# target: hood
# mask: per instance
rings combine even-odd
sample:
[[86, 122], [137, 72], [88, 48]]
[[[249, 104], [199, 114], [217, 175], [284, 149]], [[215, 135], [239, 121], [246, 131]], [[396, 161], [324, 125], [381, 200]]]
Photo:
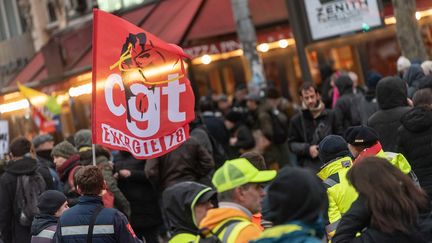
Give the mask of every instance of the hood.
[[419, 89], [430, 88], [432, 88], [432, 73], [430, 74], [425, 76], [421, 81], [419, 87]]
[[404, 81], [407, 82], [408, 86], [412, 86], [415, 82], [418, 82], [425, 77], [423, 70], [420, 65], [417, 64], [413, 64], [408, 68], [403, 77]]
[[415, 107], [406, 113], [402, 116], [401, 121], [402, 124], [408, 131], [417, 133], [428, 129], [432, 126], [432, 110], [427, 107], [422, 106], [418, 107]]
[[338, 89], [338, 90], [340, 93], [340, 95], [348, 94], [352, 93], [353, 87], [353, 82], [351, 78], [347, 75], [341, 75], [340, 77], [336, 79], [335, 84]]
[[36, 235], [40, 233], [43, 230], [50, 226], [58, 224], [57, 223], [58, 218], [57, 218], [52, 215], [45, 214], [41, 214], [34, 217], [31, 227], [31, 233], [32, 235]]
[[397, 77], [386, 77], [378, 82], [376, 90], [376, 95], [379, 107], [384, 110], [398, 107], [403, 106], [408, 106], [407, 97], [407, 87], [404, 81]]
[[70, 170], [79, 165], [80, 165], [80, 156], [78, 155], [72, 155], [68, 160], [63, 163], [61, 167], [57, 169], [57, 171], [61, 180], [65, 180], [67, 177]]
[[280, 225], [291, 221], [298, 220], [305, 222], [314, 222], [324, 214], [327, 210], [328, 203], [326, 190], [322, 183], [316, 175], [306, 169], [286, 167], [281, 169], [275, 179], [270, 185], [267, 193], [269, 209], [268, 219], [274, 223], [274, 225]]
[[37, 162], [35, 159], [28, 157], [24, 157], [24, 158], [16, 160], [17, 161], [10, 161], [7, 166], [6, 169], [7, 172], [17, 175], [24, 175], [31, 174], [35, 172], [37, 168]]
[[166, 216], [169, 222], [169, 228], [173, 235], [185, 232], [196, 234], [198, 227], [195, 217], [194, 207], [199, 202], [197, 201], [205, 199], [207, 201], [216, 196], [216, 192], [209, 187], [195, 182], [181, 182], [166, 189], [163, 193], [162, 198], [164, 210], [166, 212]]

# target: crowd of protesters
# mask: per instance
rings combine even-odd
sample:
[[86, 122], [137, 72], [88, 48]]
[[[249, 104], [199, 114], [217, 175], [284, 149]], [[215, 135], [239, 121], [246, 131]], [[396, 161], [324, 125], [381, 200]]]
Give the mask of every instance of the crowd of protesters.
[[176, 149], [160, 157], [147, 160], [138, 160], [126, 151], [112, 151], [97, 145], [92, 147], [91, 130], [81, 130], [57, 144], [49, 134], [39, 135], [30, 140], [24, 137], [15, 138], [11, 143], [7, 161], [1, 163], [0, 192], [0, 231], [3, 243], [96, 242], [160, 242], [181, 243], [204, 242], [242, 243], [299, 242], [432, 242], [432, 95], [432, 62], [415, 63], [401, 56], [397, 63], [398, 73], [394, 76], [384, 77], [373, 71], [366, 73], [364, 86], [359, 85], [357, 74], [322, 66], [320, 87], [305, 81], [299, 89], [300, 105], [280, 96], [279, 90], [271, 86], [256, 92], [249, 92], [245, 84], [237, 84], [232, 100], [224, 95], [212, 95], [201, 97], [197, 102], [196, 119], [190, 123], [190, 138]]

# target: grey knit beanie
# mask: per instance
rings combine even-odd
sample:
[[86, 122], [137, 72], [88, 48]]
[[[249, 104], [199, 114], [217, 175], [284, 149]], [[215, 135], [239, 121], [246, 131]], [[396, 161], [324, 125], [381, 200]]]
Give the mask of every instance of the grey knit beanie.
[[51, 156], [57, 156], [66, 158], [66, 159], [78, 153], [77, 149], [70, 143], [66, 141], [64, 141], [58, 144], [52, 149]]
[[78, 150], [83, 147], [91, 147], [92, 145], [92, 134], [90, 130], [88, 129], [81, 129], [74, 135], [75, 145]]

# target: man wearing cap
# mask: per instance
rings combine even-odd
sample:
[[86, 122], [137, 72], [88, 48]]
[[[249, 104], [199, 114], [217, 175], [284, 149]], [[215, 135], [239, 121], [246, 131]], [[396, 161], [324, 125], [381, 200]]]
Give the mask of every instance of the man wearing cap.
[[322, 181], [327, 190], [329, 202], [328, 215], [327, 213], [326, 231], [330, 239], [333, 236], [343, 214], [346, 213], [358, 196], [356, 190], [351, 186], [346, 177], [346, 175], [352, 164], [352, 162], [348, 148], [347, 142], [340, 136], [336, 135], [327, 135], [319, 144], [319, 157], [323, 165], [317, 175]]
[[365, 126], [354, 126], [348, 128], [345, 133], [345, 138], [348, 143], [348, 147], [351, 153], [355, 159], [353, 163], [356, 163], [360, 161], [364, 158], [370, 156], [375, 156], [386, 159], [392, 164], [398, 168], [404, 173], [411, 176], [414, 181], [418, 182], [417, 177], [411, 169], [411, 167], [409, 163], [406, 159], [403, 154], [399, 153], [389, 152], [384, 152], [383, 150], [376, 131], [373, 128]]
[[272, 180], [276, 175], [276, 171], [268, 170], [260, 171], [250, 163], [247, 159], [241, 158], [225, 162], [225, 164], [216, 171], [212, 179], [212, 182], [218, 192], [219, 208], [209, 210], [206, 216], [201, 222], [200, 227], [205, 237], [217, 237], [220, 241], [230, 243], [245, 243], [258, 237], [261, 232], [259, 228], [251, 222], [252, 215], [261, 211], [261, 201], [265, 194], [261, 184]]
[[209, 187], [195, 182], [187, 181], [179, 183], [167, 188], [163, 193], [162, 197], [163, 205], [163, 209], [165, 213], [167, 222], [171, 236], [169, 242], [170, 243], [184, 243], [195, 242], [197, 237], [198, 227], [199, 224], [206, 215], [208, 210], [214, 207], [217, 200], [216, 191]]
[[67, 203], [67, 199], [65, 195], [59, 191], [53, 190], [48, 190], [43, 193], [39, 196], [38, 203], [38, 208], [40, 213], [36, 215], [32, 223], [31, 232], [32, 236], [31, 243], [49, 243], [54, 242], [53, 238], [56, 231], [58, 218], [69, 208]]

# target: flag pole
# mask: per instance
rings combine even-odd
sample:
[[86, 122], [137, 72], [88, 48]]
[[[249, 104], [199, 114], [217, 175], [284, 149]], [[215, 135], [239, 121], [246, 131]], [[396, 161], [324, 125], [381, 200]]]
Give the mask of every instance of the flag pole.
[[96, 166], [96, 161], [95, 148], [95, 144], [92, 144], [92, 157], [93, 165]]

